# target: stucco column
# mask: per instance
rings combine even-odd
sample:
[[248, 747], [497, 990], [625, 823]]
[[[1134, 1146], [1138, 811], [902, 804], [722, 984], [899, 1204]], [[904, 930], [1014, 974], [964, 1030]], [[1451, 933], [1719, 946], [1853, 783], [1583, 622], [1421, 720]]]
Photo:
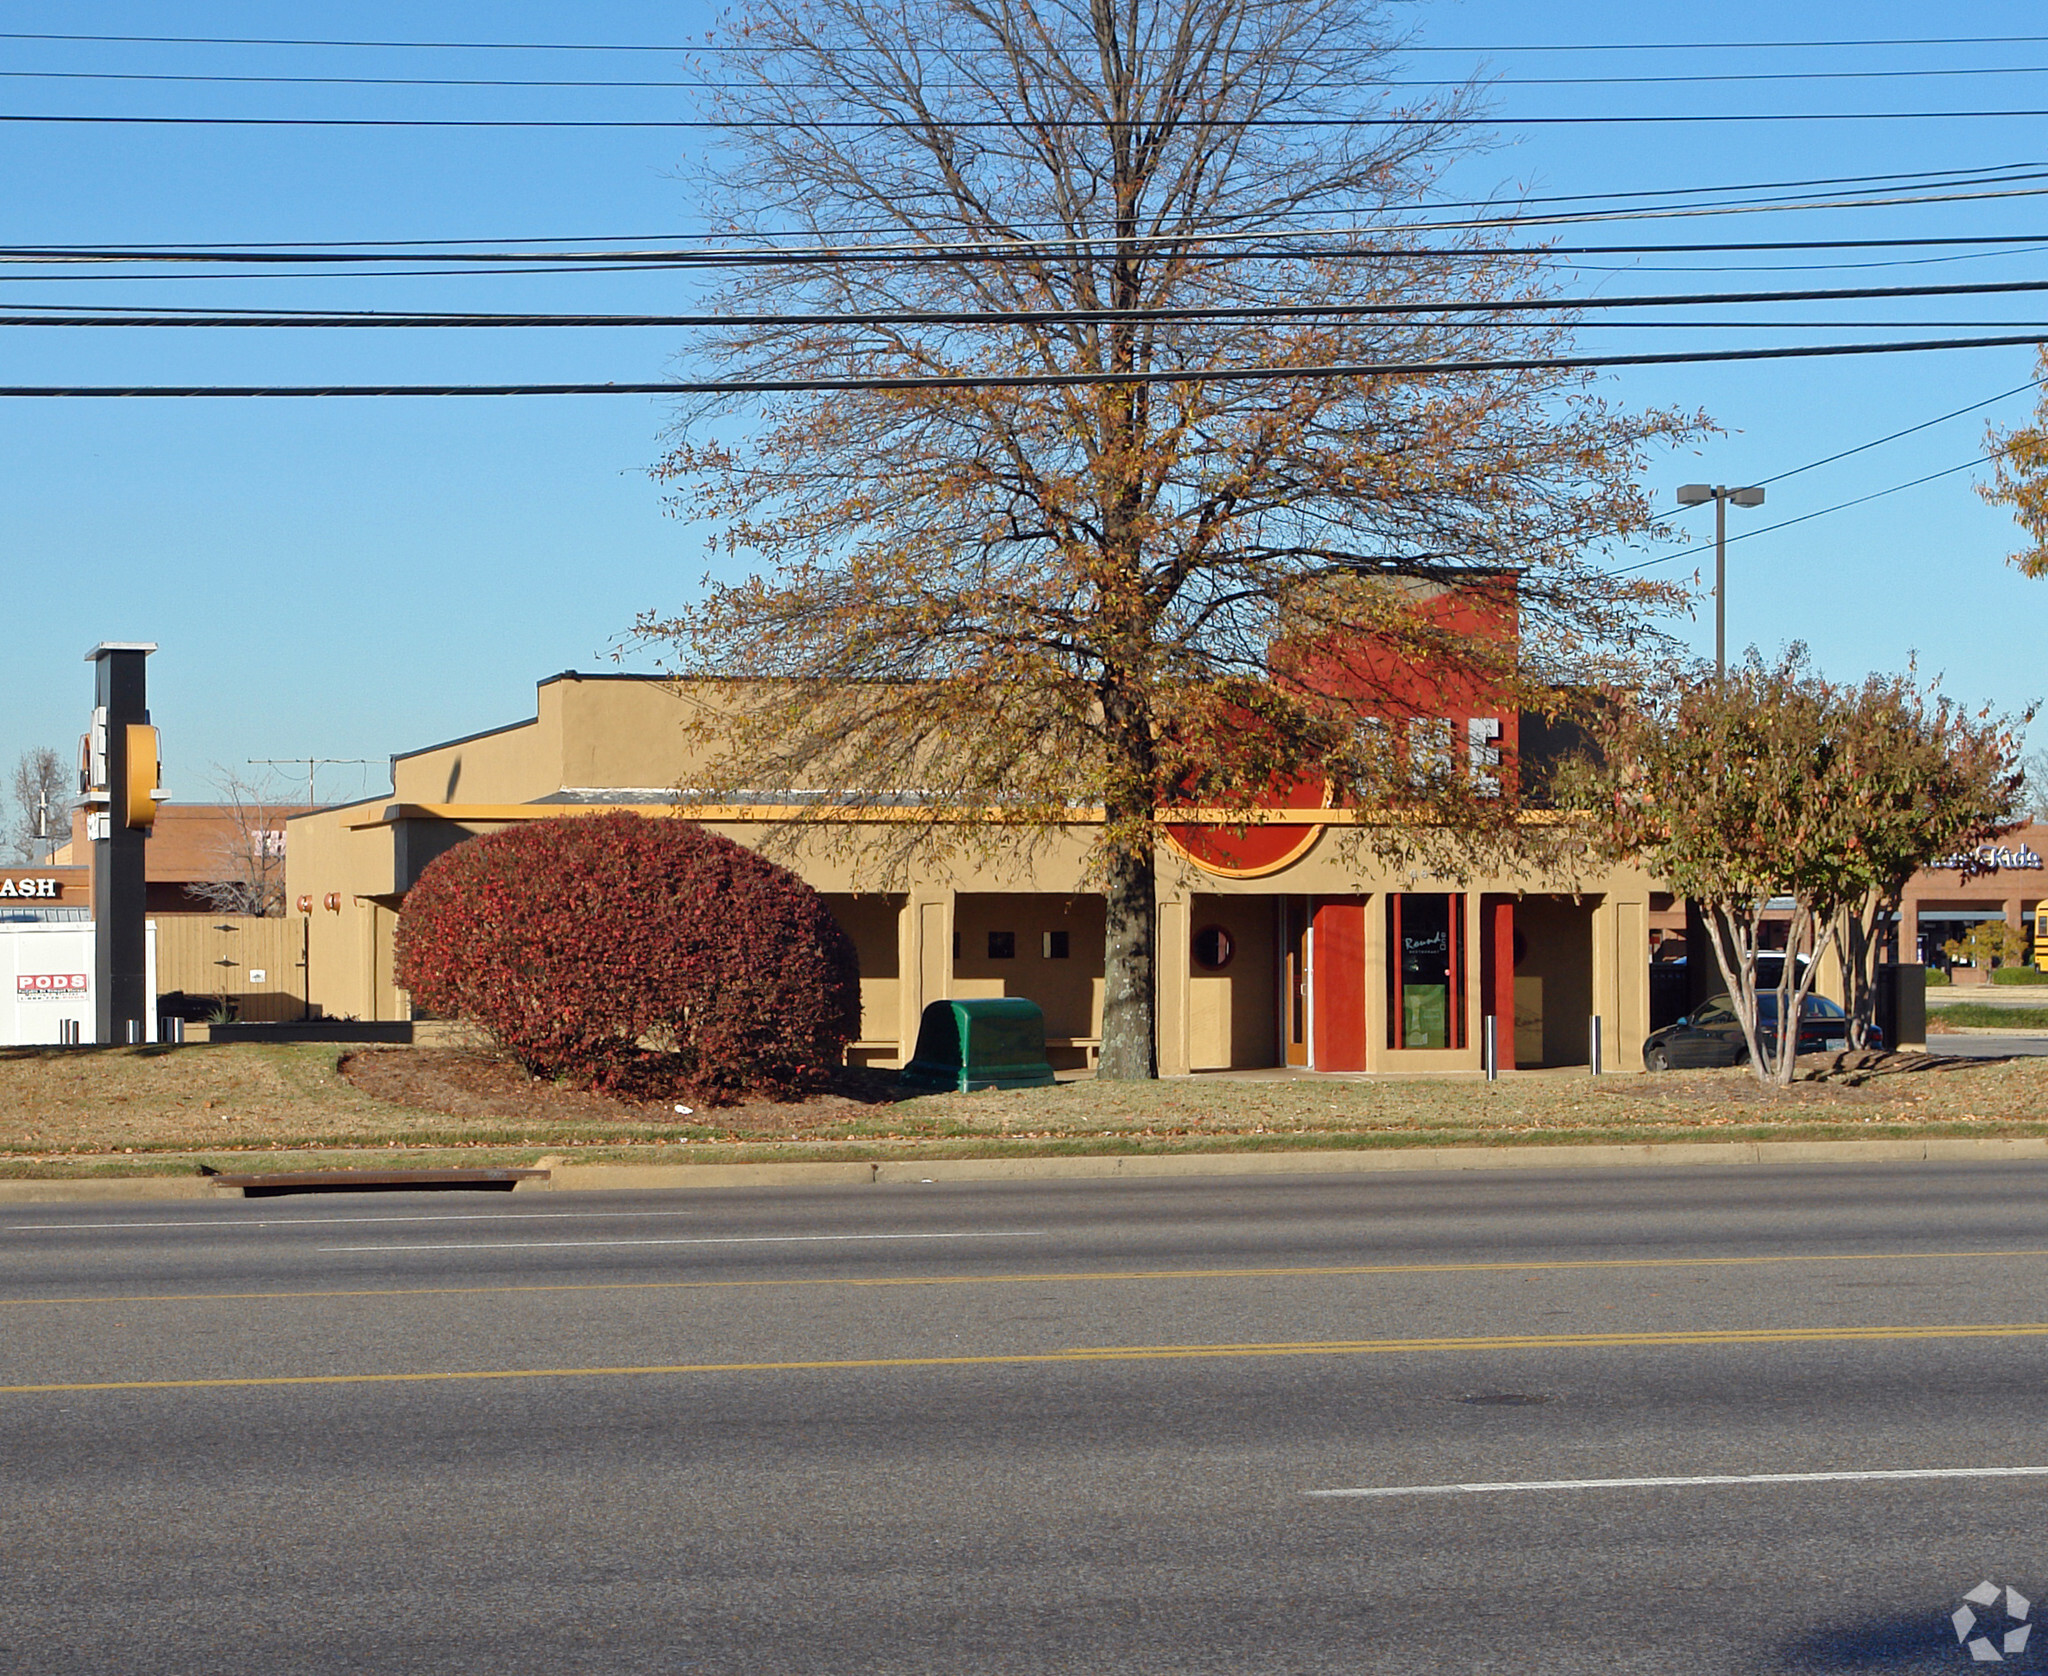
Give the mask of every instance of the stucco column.
[[1920, 961], [1918, 911], [1916, 901], [1909, 897], [1903, 901], [1899, 911], [1897, 950], [1897, 960], [1903, 964], [1914, 964]]
[[1363, 983], [1366, 1055], [1365, 1066], [1368, 1071], [1382, 1070], [1391, 1039], [1389, 1008], [1389, 964], [1388, 909], [1386, 893], [1365, 896]]
[[906, 1063], [913, 1055], [922, 1012], [928, 1003], [950, 997], [955, 894], [950, 887], [912, 882], [899, 917], [899, 1058]]
[[1184, 890], [1157, 898], [1155, 922], [1156, 1019], [1158, 1072], [1162, 1076], [1182, 1076], [1192, 1073], [1192, 1047], [1190, 1032], [1192, 1001], [1191, 901]]
[[1647, 901], [1620, 901], [1605, 895], [1595, 904], [1591, 918], [1593, 1011], [1602, 1019], [1603, 1069], [1626, 1071], [1641, 1070], [1641, 1043], [1648, 1032], [1648, 954]]
[[1847, 1001], [1847, 986], [1845, 964], [1845, 952], [1839, 941], [1832, 941], [1818, 964], [1812, 992], [1845, 1006]]

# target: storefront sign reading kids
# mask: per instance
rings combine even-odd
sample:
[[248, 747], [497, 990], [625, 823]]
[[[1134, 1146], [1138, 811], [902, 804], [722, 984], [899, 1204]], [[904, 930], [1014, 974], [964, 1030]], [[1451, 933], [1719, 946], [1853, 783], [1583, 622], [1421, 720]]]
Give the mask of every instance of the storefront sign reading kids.
[[2044, 865], [2042, 856], [2024, 843], [2015, 848], [2002, 845], [1983, 845], [1968, 854], [1954, 854], [1930, 863], [1930, 871], [1961, 871], [1967, 868], [1980, 873], [2007, 870], [2042, 870]]

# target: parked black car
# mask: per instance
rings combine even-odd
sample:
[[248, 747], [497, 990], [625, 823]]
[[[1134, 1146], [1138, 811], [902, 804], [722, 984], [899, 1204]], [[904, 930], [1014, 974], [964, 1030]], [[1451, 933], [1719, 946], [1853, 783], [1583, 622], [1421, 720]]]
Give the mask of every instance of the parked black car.
[[[1645, 1069], [1654, 1071], [1684, 1068], [1727, 1067], [1747, 1062], [1747, 1047], [1730, 997], [1724, 993], [1713, 996], [1696, 1011], [1646, 1038], [1643, 1051]], [[1847, 1046], [1847, 1018], [1840, 1006], [1825, 997], [1810, 995], [1802, 1007], [1797, 1048], [1800, 1054], [1839, 1051]], [[1759, 1049], [1769, 1053], [1777, 1035], [1777, 995], [1769, 992], [1758, 996]], [[1882, 1035], [1873, 1025], [1870, 1046], [1883, 1048]]]

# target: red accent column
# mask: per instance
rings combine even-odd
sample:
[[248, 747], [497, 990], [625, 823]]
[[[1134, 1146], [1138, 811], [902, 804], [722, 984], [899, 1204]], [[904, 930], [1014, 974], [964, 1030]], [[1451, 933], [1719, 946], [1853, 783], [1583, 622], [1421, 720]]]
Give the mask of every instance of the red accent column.
[[1482, 897], [1482, 975], [1483, 995], [1482, 1012], [1495, 1017], [1497, 1064], [1502, 1070], [1515, 1068], [1514, 1031], [1514, 898], [1490, 895]]
[[1360, 899], [1339, 899], [1320, 902], [1314, 909], [1313, 998], [1314, 1064], [1319, 1070], [1360, 1071], [1367, 1069], [1365, 1010], [1366, 904]]

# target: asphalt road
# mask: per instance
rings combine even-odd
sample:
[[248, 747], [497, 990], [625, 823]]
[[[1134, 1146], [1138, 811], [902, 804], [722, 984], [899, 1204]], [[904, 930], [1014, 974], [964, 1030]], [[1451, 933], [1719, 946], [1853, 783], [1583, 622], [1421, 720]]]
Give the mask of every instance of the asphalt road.
[[[417, 1195], [0, 1210], [0, 1669], [42, 1672], [1221, 1672], [1940, 1671], [1975, 1667], [1948, 1624], [1963, 1592], [1988, 1579], [2024, 1595], [1973, 1609], [2000, 1641], [2048, 1582], [2048, 1168], [1812, 1166], [1402, 1175], [667, 1195]], [[2048, 1665], [2048, 1629], [2003, 1668]]]

